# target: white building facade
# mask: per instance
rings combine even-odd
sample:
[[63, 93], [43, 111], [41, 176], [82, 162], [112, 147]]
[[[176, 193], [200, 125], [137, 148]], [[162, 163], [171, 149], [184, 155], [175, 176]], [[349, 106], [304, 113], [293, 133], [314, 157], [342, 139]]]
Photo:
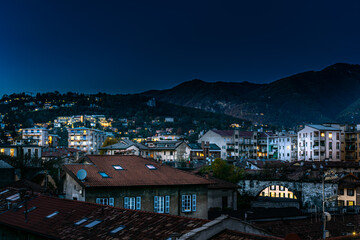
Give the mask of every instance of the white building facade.
[[49, 145], [49, 130], [44, 128], [25, 128], [27, 129], [22, 129], [22, 139], [24, 140], [28, 140], [32, 141], [36, 144], [40, 146], [45, 147]]
[[298, 132], [298, 160], [313, 161], [322, 161], [326, 160], [333, 161], [341, 161], [340, 135], [341, 131], [339, 128], [323, 126], [324, 125], [306, 125], [305, 128]]
[[99, 150], [106, 138], [106, 133], [102, 131], [96, 129], [84, 128], [69, 128], [68, 131], [68, 147], [78, 149], [82, 151], [87, 152], [91, 154], [98, 154]]
[[278, 151], [278, 159], [281, 160], [290, 162], [293, 161], [297, 160], [297, 153], [298, 155], [297, 148], [297, 135], [282, 135], [277, 137]]

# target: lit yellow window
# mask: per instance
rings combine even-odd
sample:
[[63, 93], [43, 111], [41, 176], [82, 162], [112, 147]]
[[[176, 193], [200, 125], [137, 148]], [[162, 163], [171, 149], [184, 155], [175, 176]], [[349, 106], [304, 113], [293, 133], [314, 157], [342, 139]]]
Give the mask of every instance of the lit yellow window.
[[4, 154], [5, 150], [6, 149], [1, 149], [1, 153]]
[[325, 133], [322, 132], [321, 135], [321, 137], [325, 137]]
[[13, 157], [14, 157], [14, 149], [10, 149], [10, 156]]
[[271, 192], [271, 197], [276, 197], [276, 193], [275, 192]]
[[329, 139], [332, 139], [332, 133], [329, 133]]
[[348, 201], [348, 206], [354, 206], [354, 201]]
[[86, 130], [84, 130], [84, 134], [86, 134]]

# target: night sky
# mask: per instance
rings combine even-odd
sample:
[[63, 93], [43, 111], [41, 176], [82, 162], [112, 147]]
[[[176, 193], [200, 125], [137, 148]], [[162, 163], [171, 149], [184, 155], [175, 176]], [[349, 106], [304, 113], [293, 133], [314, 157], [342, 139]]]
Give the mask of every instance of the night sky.
[[337, 62], [360, 63], [360, 1], [288, 1], [160, 1], [100, 1], [11, 0], [0, 2], [0, 96], [5, 93], [24, 92], [68, 91], [90, 93], [104, 92], [113, 93], [134, 93], [154, 89], [165, 89], [195, 78], [207, 81], [226, 81], [266, 83], [297, 73], [309, 70], [319, 70]]

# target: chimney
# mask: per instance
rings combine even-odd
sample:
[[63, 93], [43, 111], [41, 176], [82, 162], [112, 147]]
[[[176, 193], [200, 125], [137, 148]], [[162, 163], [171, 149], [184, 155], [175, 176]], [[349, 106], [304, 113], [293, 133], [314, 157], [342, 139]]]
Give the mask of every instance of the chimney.
[[207, 147], [209, 147], [209, 141], [207, 141], [206, 144]]
[[201, 143], [201, 148], [204, 149], [205, 142], [203, 140]]

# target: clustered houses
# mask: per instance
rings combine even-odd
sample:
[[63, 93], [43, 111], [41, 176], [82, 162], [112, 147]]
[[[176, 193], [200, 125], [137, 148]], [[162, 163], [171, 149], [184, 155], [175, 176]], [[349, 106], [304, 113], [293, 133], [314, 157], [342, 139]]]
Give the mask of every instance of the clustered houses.
[[205, 133], [198, 141], [200, 143], [204, 141], [212, 144], [216, 144], [220, 149], [220, 158], [227, 160], [258, 159], [274, 159], [292, 162], [297, 160], [314, 161], [360, 161], [360, 125], [351, 125], [329, 124], [317, 125], [309, 124], [297, 133], [289, 132], [280, 132], [276, 134], [265, 132], [230, 130], [211, 130]]
[[201, 137], [198, 141], [200, 143], [204, 141], [206, 142], [213, 143], [220, 147], [221, 151], [221, 158], [231, 160], [245, 159], [267, 158], [267, 144], [268, 140], [272, 135], [271, 133], [247, 131], [231, 130], [210, 130]]
[[102, 131], [96, 129], [84, 128], [68, 128], [68, 147], [70, 148], [74, 148], [87, 152], [91, 154], [95, 154], [98, 153], [99, 149], [102, 145], [106, 138], [106, 133]]
[[28, 157], [34, 157], [40, 159], [42, 154], [42, 147], [38, 145], [23, 144], [21, 145], [0, 145], [0, 153], [1, 155], [5, 155], [13, 157], [21, 157], [19, 156]]

